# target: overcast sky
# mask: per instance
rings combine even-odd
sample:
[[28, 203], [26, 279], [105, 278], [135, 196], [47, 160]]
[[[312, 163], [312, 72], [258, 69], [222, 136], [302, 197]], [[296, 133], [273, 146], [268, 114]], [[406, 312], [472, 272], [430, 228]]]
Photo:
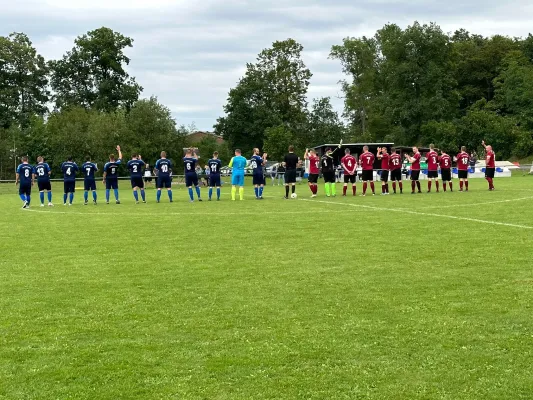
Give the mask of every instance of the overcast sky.
[[527, 36], [533, 18], [533, 1], [518, 0], [510, 4], [500, 0], [447, 0], [361, 0], [357, 2], [345, 0], [254, 0], [206, 0], [202, 1], [182, 0], [0, 0], [0, 36], [15, 31], [27, 33], [40, 53], [47, 59], [59, 58], [72, 47], [74, 38], [90, 30], [106, 26], [134, 38], [134, 47], [127, 52], [132, 60], [128, 70], [144, 88], [143, 97], [157, 96], [159, 101], [170, 108], [179, 124], [194, 122], [199, 129], [211, 130], [216, 118], [222, 115], [228, 92], [243, 74], [246, 62], [253, 62], [257, 54], [276, 40], [293, 38], [304, 46], [304, 60], [313, 74], [308, 98], [331, 96], [337, 109], [342, 111], [338, 81], [343, 78], [338, 62], [327, 59], [331, 45], [340, 43], [345, 36], [372, 35], [388, 21], [405, 27], [417, 19], [420, 23], [437, 22], [446, 33], [461, 28], [483, 35], [503, 34], [511, 36]]

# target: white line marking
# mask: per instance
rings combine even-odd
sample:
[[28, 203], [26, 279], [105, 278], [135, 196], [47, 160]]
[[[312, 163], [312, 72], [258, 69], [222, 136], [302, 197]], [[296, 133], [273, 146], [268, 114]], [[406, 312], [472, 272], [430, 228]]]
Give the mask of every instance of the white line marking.
[[[531, 197], [526, 197], [514, 199], [501, 200], [497, 201], [484, 202], [476, 203], [463, 203], [451, 205], [439, 206], [433, 206], [423, 207], [426, 209], [433, 209], [452, 208], [456, 208], [470, 206], [478, 206], [490, 204], [506, 203], [526, 200], [533, 199], [533, 196], [529, 196]], [[412, 210], [405, 209], [401, 209], [404, 210], [410, 211]]]
[[533, 226], [522, 225], [516, 224], [499, 222], [487, 220], [484, 220], [473, 218], [454, 216], [442, 214], [428, 213], [402, 209], [379, 207], [365, 205], [344, 203], [339, 203], [328, 201], [301, 199], [303, 201], [312, 201], [318, 203], [347, 206], [351, 207], [371, 209], [381, 211], [386, 211], [404, 213], [408, 214], [425, 216], [467, 221], [502, 226], [524, 229], [533, 229]]

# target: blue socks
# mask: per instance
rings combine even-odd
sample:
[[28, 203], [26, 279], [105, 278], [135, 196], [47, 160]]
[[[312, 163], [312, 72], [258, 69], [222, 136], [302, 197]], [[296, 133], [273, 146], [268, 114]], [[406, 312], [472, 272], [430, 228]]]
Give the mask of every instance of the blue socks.
[[117, 202], [119, 199], [119, 193], [118, 189], [114, 189], [114, 195]]
[[221, 191], [220, 187], [217, 187], [217, 199], [220, 199], [220, 195]]
[[145, 190], [143, 189], [141, 189], [141, 196], [143, 203], [145, 200]]
[[167, 191], [170, 202], [174, 201], [173, 200], [173, 195], [172, 190], [169, 190]]
[[67, 195], [65, 192], [63, 197], [64, 201], [64, 204], [68, 203], [67, 202]]
[[88, 200], [88, 191], [85, 191], [84, 194], [84, 200], [87, 204]]
[[194, 200], [194, 196], [192, 187], [188, 188], [189, 195], [192, 202]]
[[47, 193], [48, 198], [48, 202], [50, 202], [51, 204], [52, 200], [52, 193], [53, 192], [49, 191]]
[[110, 192], [110, 190], [108, 189], [106, 189], [106, 202], [109, 202]]
[[196, 188], [196, 192], [197, 196], [199, 199], [201, 194], [200, 191], [200, 187], [198, 186], [196, 186], [195, 190]]
[[74, 197], [74, 193], [70, 193], [70, 203], [72, 204]]
[[157, 190], [157, 192], [156, 196], [157, 202], [159, 202], [161, 197], [161, 190]]
[[31, 197], [32, 196], [28, 195], [26, 197], [27, 204], [29, 205], [31, 201]]
[[138, 193], [135, 189], [133, 192], [133, 194], [136, 202], [140, 201], [139, 200]]
[[257, 187], [254, 188], [256, 198], [259, 197], [259, 188]]
[[262, 197], [264, 188], [263, 186], [259, 188], [259, 197]]
[[93, 196], [93, 199], [96, 203], [97, 199], [97, 195], [96, 191], [94, 191], [92, 192]]
[[40, 198], [41, 204], [44, 204], [44, 198], [45, 200], [44, 192], [40, 192]]
[[212, 198], [213, 188], [210, 187], [208, 192], [208, 196], [210, 200]]
[[21, 194], [19, 195], [20, 199], [24, 202], [25, 201], [27, 201], [27, 199], [25, 195]]

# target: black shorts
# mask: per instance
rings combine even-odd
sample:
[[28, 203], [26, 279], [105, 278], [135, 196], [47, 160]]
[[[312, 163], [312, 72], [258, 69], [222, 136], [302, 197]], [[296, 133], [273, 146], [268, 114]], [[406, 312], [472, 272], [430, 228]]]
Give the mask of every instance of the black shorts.
[[391, 181], [401, 181], [402, 179], [402, 173], [401, 169], [398, 169], [390, 171], [391, 179]]
[[335, 172], [333, 171], [325, 171], [322, 173], [325, 184], [326, 183], [335, 183]]
[[374, 177], [373, 172], [373, 170], [363, 170], [362, 173], [362, 181], [373, 181]]
[[290, 169], [292, 170], [286, 170], [284, 177], [285, 184], [289, 184], [296, 183], [296, 170], [294, 169]]
[[441, 178], [443, 182], [449, 182], [452, 180], [452, 176], [451, 169], [441, 169]]
[[308, 177], [308, 182], [314, 184], [316, 184], [318, 182], [319, 174], [309, 174]]
[[381, 172], [381, 181], [384, 182], [388, 182], [389, 180], [389, 171], [383, 170]]
[[93, 179], [89, 180], [84, 180], [84, 190], [87, 191], [96, 191], [96, 181]]
[[411, 174], [411, 180], [414, 181], [418, 181], [420, 176], [420, 170], [415, 170], [413, 171], [412, 169]]
[[144, 188], [144, 183], [142, 177], [132, 177], [131, 180], [131, 184], [132, 188], [136, 188], [135, 187], [142, 189]]
[[253, 177], [253, 185], [264, 185], [265, 183], [265, 178], [263, 174], [254, 174]]
[[428, 169], [428, 179], [438, 179], [438, 171], [429, 171]]
[[31, 195], [31, 191], [32, 187], [31, 182], [29, 183], [23, 183], [25, 184], [20, 183], [19, 186], [19, 195]]
[[171, 188], [171, 180], [170, 176], [166, 176], [164, 177], [158, 177], [157, 180], [156, 185], [158, 189], [165, 188]]
[[468, 171], [466, 170], [458, 170], [458, 178], [461, 179], [468, 179]]
[[64, 193], [74, 193], [75, 191], [75, 181], [64, 181]]
[[152, 177], [144, 177], [144, 182], [152, 182]]
[[117, 189], [118, 189], [118, 179], [106, 179], [106, 190]]
[[209, 177], [209, 186], [212, 187], [220, 187], [221, 185], [221, 178], [219, 174], [213, 175], [212, 173]]
[[485, 178], [494, 178], [495, 174], [495, 168], [486, 168], [485, 171]]
[[198, 186], [198, 175], [195, 173], [187, 173], [189, 174], [185, 174], [185, 181], [186, 187]]
[[38, 181], [38, 188], [40, 192], [45, 191], [51, 191], [51, 183], [48, 179], [47, 181]]
[[344, 183], [350, 183], [355, 184], [356, 180], [356, 175], [352, 175], [344, 174]]

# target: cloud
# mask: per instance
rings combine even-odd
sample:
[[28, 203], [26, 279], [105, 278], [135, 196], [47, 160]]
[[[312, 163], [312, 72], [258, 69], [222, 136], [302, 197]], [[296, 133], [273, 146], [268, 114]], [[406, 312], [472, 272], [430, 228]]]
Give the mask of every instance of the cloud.
[[204, 0], [198, 3], [187, 0], [20, 0], [4, 5], [0, 17], [1, 36], [13, 31], [26, 32], [42, 55], [50, 59], [58, 58], [72, 47], [75, 37], [104, 25], [134, 38], [134, 47], [127, 51], [132, 60], [128, 70], [144, 88], [144, 97], [154, 95], [171, 109], [179, 123], [189, 124], [194, 120], [199, 129], [211, 129], [217, 117], [221, 116], [228, 92], [243, 74], [247, 62], [254, 62], [258, 53], [275, 41], [291, 37], [304, 45], [303, 59], [313, 73], [308, 99], [324, 96], [332, 96], [334, 106], [341, 112], [343, 106], [338, 81], [344, 78], [339, 63], [328, 58], [331, 45], [340, 43], [345, 36], [371, 36], [386, 23], [396, 23], [404, 28], [416, 20], [422, 23], [436, 21], [446, 33], [461, 28], [484, 35], [502, 34], [512, 36], [524, 36], [528, 34], [533, 11], [533, 4], [524, 0], [517, 0], [511, 8], [504, 2], [493, 0], [475, 0], [467, 2], [456, 0], [444, 2], [436, 0], [363, 0], [355, 3], [351, 0]]

